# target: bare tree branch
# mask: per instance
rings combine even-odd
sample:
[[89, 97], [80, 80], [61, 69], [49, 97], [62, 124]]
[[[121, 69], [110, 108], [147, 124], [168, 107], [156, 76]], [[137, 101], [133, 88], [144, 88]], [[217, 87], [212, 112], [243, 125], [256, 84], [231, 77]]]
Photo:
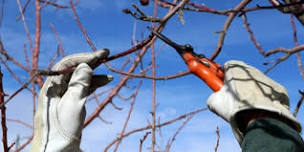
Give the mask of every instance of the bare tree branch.
[[213, 60], [217, 57], [221, 50], [224, 43], [224, 40], [229, 27], [230, 27], [230, 25], [237, 14], [239, 12], [251, 2], [251, 0], [243, 0], [233, 9], [234, 11], [230, 13], [225, 23], [224, 24], [222, 31], [220, 33], [220, 37], [219, 37], [217, 45], [215, 50], [209, 59], [212, 60]]
[[165, 150], [165, 152], [170, 152], [170, 149], [173, 143], [176, 139], [177, 136], [185, 126], [193, 117], [193, 115], [186, 118], [186, 119], [182, 124], [177, 130], [174, 134], [172, 138], [170, 139], [172, 140], [169, 140]]
[[[136, 99], [136, 97], [142, 84], [142, 81], [140, 81], [138, 85], [134, 94], [133, 95], [133, 101], [131, 102], [129, 111], [126, 118], [125, 122], [123, 126], [123, 128], [120, 134], [120, 137], [124, 134], [130, 118], [132, 113], [133, 109]], [[116, 144], [115, 148], [114, 148], [113, 152], [116, 152], [118, 148], [120, 143], [121, 143], [121, 140], [119, 140]]]
[[19, 152], [25, 148], [26, 146], [30, 144], [33, 138], [33, 134], [29, 139], [28, 137], [28, 140], [17, 149], [13, 152]]
[[218, 150], [219, 145], [220, 135], [219, 127], [217, 126], [216, 132], [217, 136], [217, 139], [215, 148], [215, 152], [219, 151]]
[[301, 106], [303, 102], [304, 98], [304, 92], [300, 90], [299, 91], [299, 92], [301, 96], [297, 103], [297, 105], [294, 111], [293, 115], [296, 117]]
[[93, 51], [96, 51], [97, 50], [95, 46], [91, 40], [90, 39], [88, 35], [86, 30], [81, 23], [78, 15], [77, 14], [75, 7], [75, 3], [74, 5], [73, 0], [70, 0], [70, 6], [72, 10], [74, 17], [74, 18], [81, 30], [87, 42]]
[[[156, 124], [156, 128], [161, 128], [161, 127], [169, 125], [173, 123], [182, 119], [187, 118], [190, 116], [192, 116], [200, 112], [205, 111], [209, 108], [203, 108], [201, 109], [195, 110], [195, 111], [184, 114], [178, 117], [168, 121], [161, 123], [157, 125]], [[110, 143], [105, 149], [109, 149], [107, 148], [110, 147], [114, 144], [119, 140], [121, 140], [121, 138], [124, 138], [128, 136], [137, 132], [139, 132], [153, 128], [152, 127], [152, 126], [150, 123], [148, 126], [136, 129], [128, 132], [121, 136], [122, 137], [117, 138]], [[105, 150], [104, 152], [106, 152]]]
[[2, 140], [3, 150], [4, 152], [8, 152], [9, 151], [8, 146], [7, 137], [7, 133], [6, 116], [6, 107], [4, 103], [4, 96], [5, 94], [3, 88], [3, 73], [2, 75], [1, 66], [0, 68], [0, 100], [1, 108], [0, 106], [1, 110], [1, 118], [2, 134]]
[[5, 6], [4, 7], [5, 3], [5, 0], [3, 0], [1, 1], [1, 5], [0, 18], [0, 27], [1, 27], [3, 19], [4, 14], [4, 10]]
[[140, 139], [139, 152], [142, 152], [142, 147], [144, 142], [148, 136], [148, 135], [152, 133], [150, 132], [146, 132], [142, 139]]

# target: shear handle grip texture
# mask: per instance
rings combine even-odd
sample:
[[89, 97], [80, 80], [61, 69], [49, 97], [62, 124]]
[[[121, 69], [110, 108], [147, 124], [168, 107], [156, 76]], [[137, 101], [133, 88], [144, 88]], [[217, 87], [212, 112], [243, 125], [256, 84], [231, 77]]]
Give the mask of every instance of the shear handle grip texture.
[[[205, 58], [199, 59], [188, 52], [183, 54], [184, 61], [185, 61], [189, 69], [189, 71], [198, 77], [202, 80], [215, 92], [219, 91], [222, 88], [224, 84], [224, 73], [221, 69], [219, 64], [213, 62]], [[208, 64], [208, 66], [207, 66], [201, 63], [204, 62]]]

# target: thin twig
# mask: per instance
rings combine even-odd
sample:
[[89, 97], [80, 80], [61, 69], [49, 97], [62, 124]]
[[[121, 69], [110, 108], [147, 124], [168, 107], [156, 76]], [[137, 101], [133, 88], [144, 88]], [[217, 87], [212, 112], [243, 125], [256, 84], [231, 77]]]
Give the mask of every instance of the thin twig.
[[19, 15], [17, 16], [16, 20], [18, 21], [22, 16], [22, 14], [24, 14], [26, 10], [26, 9], [29, 4], [31, 0], [27, 0], [25, 4], [24, 5], [24, 6], [21, 11]]
[[34, 129], [33, 126], [27, 123], [20, 120], [15, 119], [7, 118], [7, 121], [14, 122], [22, 125], [31, 129]]
[[177, 130], [174, 134], [172, 138], [171, 139], [170, 141], [169, 139], [167, 146], [166, 144], [166, 148], [165, 152], [170, 152], [170, 148], [171, 148], [173, 143], [176, 139], [177, 136], [185, 126], [193, 117], [193, 115], [192, 115], [188, 117], [187, 118]]
[[26, 146], [30, 144], [33, 138], [33, 134], [29, 139], [28, 137], [28, 140], [22, 145], [20, 147], [13, 152], [19, 152], [25, 148]]
[[2, 42], [1, 37], [0, 40], [0, 51], [1, 53], [5, 58], [13, 63], [19, 67], [26, 71], [31, 71], [29, 69], [19, 62], [12, 57], [8, 54], [7, 55], [7, 51], [6, 51]]
[[[12, 99], [19, 93], [24, 89], [27, 88], [28, 85], [33, 81], [36, 76], [37, 75], [35, 75], [31, 76], [28, 80], [28, 81], [25, 82], [24, 85], [23, 85], [18, 89], [10, 96], [9, 95], [8, 99], [3, 103], [6, 104], [10, 101], [12, 100], [10, 99]], [[2, 103], [0, 106], [1, 106], [4, 104]]]
[[251, 29], [250, 28], [249, 23], [248, 23], [246, 14], [243, 14], [242, 16], [245, 27], [250, 36], [250, 38], [253, 43], [261, 54], [264, 55], [265, 52], [264, 51], [261, 46], [255, 38], [255, 37]]
[[[265, 73], [267, 73], [277, 66], [277, 65], [286, 60], [292, 55], [295, 53], [297, 53], [304, 50], [304, 45], [300, 45], [298, 46], [297, 46], [293, 48], [289, 49], [283, 48], [278, 48], [270, 50], [265, 53], [266, 58], [267, 57], [274, 54], [279, 53], [285, 53], [285, 55], [275, 60], [272, 66], [265, 71]], [[263, 64], [267, 65], [271, 63], [270, 62], [266, 62]]]
[[[154, 17], [148, 16], [141, 10], [137, 7], [138, 6], [132, 3], [132, 6], [135, 8], [136, 12], [132, 12], [132, 11], [128, 9], [124, 9], [123, 12], [127, 14], [129, 14], [133, 17], [138, 20], [144, 21], [155, 22], [162, 22], [162, 19], [152, 16]], [[139, 15], [136, 13], [137, 11], [139, 14]]]
[[274, 49], [267, 51], [266, 51], [265, 55], [266, 57], [272, 55], [272, 54], [281, 53], [291, 54], [299, 52], [304, 50], [304, 45], [300, 45], [293, 48], [289, 49], [287, 49], [282, 47]]
[[81, 30], [87, 42], [93, 51], [96, 51], [97, 50], [93, 43], [90, 39], [88, 35], [86, 30], [81, 23], [78, 15], [77, 14], [75, 7], [73, 3], [73, 0], [70, 0], [70, 6], [72, 10], [74, 17], [74, 18]]
[[[94, 95], [94, 96], [86, 100], [89, 101], [99, 99], [96, 97], [101, 96], [111, 91], [112, 91], [113, 88], [109, 88], [109, 89], [104, 90], [101, 92], [92, 94]], [[99, 104], [99, 103], [98, 102], [98, 104]]]
[[140, 139], [139, 152], [142, 152], [142, 149], [144, 141], [145, 141], [149, 134], [151, 134], [151, 132], [146, 132], [142, 139]]
[[219, 151], [218, 150], [220, 138], [220, 133], [218, 125], [216, 130], [217, 138], [217, 139], [215, 147], [215, 152]]
[[24, 28], [26, 33], [27, 39], [29, 43], [29, 47], [32, 53], [33, 53], [34, 50], [33, 49], [31, 37], [29, 29], [27, 23], [25, 19], [24, 14], [25, 9], [28, 4], [30, 0], [27, 1], [24, 7], [24, 8], [23, 10], [20, 2], [20, 0], [15, 0], [17, 1], [18, 9], [19, 7], [20, 16], [22, 20]]
[[57, 8], [58, 9], [66, 9], [71, 7], [67, 6], [66, 6], [58, 4], [48, 0], [40, 0], [41, 3], [44, 3], [44, 5], [50, 5]]
[[224, 24], [222, 31], [220, 33], [220, 37], [219, 37], [217, 45], [215, 50], [212, 55], [211, 54], [210, 60], [214, 60], [219, 54], [221, 52], [222, 46], [223, 46], [225, 37], [229, 27], [233, 20], [236, 16], [238, 12], [239, 12], [251, 2], [251, 0], [243, 0], [233, 9], [234, 11], [230, 13], [227, 19]]
[[4, 14], [4, 10], [5, 6], [4, 8], [5, 2], [5, 0], [2, 0], [1, 6], [0, 17], [0, 27], [1, 27], [3, 19]]
[[[202, 108], [197, 110], [181, 115], [180, 116], [168, 121], [161, 123], [157, 125], [156, 124], [156, 128], [161, 128], [161, 127], [169, 125], [175, 122], [188, 117], [196, 114], [203, 111], [205, 111], [209, 108]], [[122, 136], [117, 138], [114, 140], [109, 144], [108, 144], [106, 148], [104, 149], [108, 149], [107, 147], [110, 147], [118, 141], [122, 139], [120, 138], [124, 138], [132, 134], [146, 130], [151, 129], [152, 127], [152, 125], [150, 124], [145, 127], [140, 128], [130, 131], [126, 133]]]
[[[292, 26], [293, 36], [294, 42], [296, 47], [297, 46], [299, 45], [297, 35], [297, 31], [294, 20], [293, 14], [291, 14], [290, 17], [290, 21]], [[302, 64], [301, 56], [300, 52], [297, 52], [296, 55], [297, 59], [297, 63], [300, 73], [300, 74], [304, 79], [304, 72]]]
[[53, 31], [55, 35], [58, 42], [58, 46], [57, 49], [56, 54], [51, 60], [48, 65], [48, 68], [46, 69], [50, 69], [54, 64], [56, 60], [60, 55], [61, 52], [63, 57], [64, 55], [64, 50], [62, 42], [58, 32], [57, 31], [53, 24], [50, 24], [50, 27]]
[[5, 94], [3, 88], [3, 75], [1, 70], [1, 66], [0, 68], [0, 100], [1, 108], [0, 106], [1, 110], [1, 118], [2, 134], [2, 143], [4, 152], [8, 152], [7, 133], [6, 116], [6, 108], [4, 102], [4, 96]]
[[106, 120], [99, 115], [97, 118], [106, 124], [112, 124], [112, 122]]
[[[152, 119], [152, 129], [151, 127], [152, 132], [151, 149], [152, 152], [156, 151], [155, 150], [156, 140], [156, 134], [155, 130], [156, 122], [156, 81], [154, 80], [152, 80], [152, 112], [151, 111]], [[151, 44], [151, 53], [152, 71], [152, 75], [154, 78], [156, 74], [155, 57], [155, 51], [154, 40]], [[153, 10], [153, 17], [156, 17], [157, 15], [157, 3], [154, 3]], [[155, 24], [153, 22], [152, 27], [153, 28], [155, 28]]]
[[[208, 8], [207, 6], [199, 4], [192, 2], [189, 1], [187, 4], [193, 7], [183, 7], [183, 10], [198, 12], [200, 12], [211, 13], [219, 15], [227, 15], [233, 10], [226, 10], [220, 11], [212, 8]], [[165, 0], [159, 0], [158, 3], [159, 6], [167, 8], [167, 7], [172, 6], [176, 6], [176, 4], [171, 2], [169, 2]]]
[[8, 150], [9, 152], [12, 147], [13, 149], [13, 145], [14, 147], [16, 143], [14, 142], [13, 142], [8, 146]]
[[[0, 58], [0, 62], [4, 65], [7, 70], [11, 75], [19, 84], [24, 85], [24, 84], [19, 76], [12, 71], [12, 70], [2, 58], [1, 56]], [[27, 90], [30, 91], [32, 91], [30, 89], [26, 87]]]
[[122, 107], [118, 107], [112, 100], [110, 103], [114, 108], [115, 109], [120, 111], [124, 109]]
[[23, 49], [24, 51], [24, 55], [26, 66], [29, 70], [30, 68], [30, 61], [29, 60], [27, 48], [25, 42], [24, 44], [24, 49]]
[[[132, 113], [133, 109], [136, 99], [136, 97], [142, 84], [142, 81], [140, 81], [138, 85], [134, 94], [133, 95], [133, 100], [130, 105], [130, 109], [129, 110], [124, 124], [122, 130], [120, 134], [120, 137], [124, 134], [130, 118]], [[119, 140], [116, 144], [115, 148], [114, 148], [113, 152], [116, 152], [121, 142], [121, 140]]]
[[304, 98], [304, 92], [300, 90], [299, 91], [299, 92], [301, 96], [297, 103], [297, 105], [294, 111], [293, 115], [296, 117], [301, 106], [303, 102]]

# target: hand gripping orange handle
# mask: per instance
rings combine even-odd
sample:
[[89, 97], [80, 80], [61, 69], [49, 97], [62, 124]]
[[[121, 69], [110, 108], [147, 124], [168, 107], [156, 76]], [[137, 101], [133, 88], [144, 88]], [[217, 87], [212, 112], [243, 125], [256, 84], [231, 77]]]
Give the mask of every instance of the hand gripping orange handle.
[[[224, 84], [224, 73], [220, 67], [220, 65], [209, 60], [205, 58], [199, 59], [191, 54], [190, 52], [187, 52], [182, 55], [182, 56], [188, 67], [189, 71], [198, 77], [202, 80], [215, 92], [219, 91], [223, 86]], [[207, 66], [201, 63], [203, 62], [209, 65]]]

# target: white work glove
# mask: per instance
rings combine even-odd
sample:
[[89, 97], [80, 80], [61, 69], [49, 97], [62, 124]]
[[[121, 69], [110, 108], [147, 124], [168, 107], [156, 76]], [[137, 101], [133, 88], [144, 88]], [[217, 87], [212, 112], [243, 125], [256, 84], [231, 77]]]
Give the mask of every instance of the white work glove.
[[289, 112], [289, 101], [287, 92], [285, 88], [265, 75], [257, 69], [244, 63], [240, 61], [230, 61], [224, 64], [225, 76], [224, 85], [219, 91], [212, 94], [208, 99], [207, 103], [210, 110], [214, 112], [225, 120], [230, 123], [235, 136], [240, 144], [241, 144], [244, 136], [240, 129], [239, 123], [242, 123], [237, 121], [241, 114], [245, 114], [240, 112], [252, 110], [257, 110], [266, 111], [283, 118], [287, 120], [299, 131], [301, 131], [301, 127], [300, 124], [293, 115]]
[[107, 50], [100, 50], [93, 53], [81, 53], [65, 57], [54, 66], [51, 70], [62, 70], [72, 66], [77, 66], [77, 67], [72, 74], [64, 74], [56, 76], [49, 76], [45, 82], [40, 92], [39, 97], [38, 109], [35, 115], [34, 126], [34, 135], [31, 152], [74, 152], [81, 151], [79, 147], [80, 143], [84, 120], [86, 115], [85, 106], [85, 102], [88, 96], [99, 87], [106, 84], [112, 80], [112, 76], [106, 75], [100, 75], [92, 77], [94, 68], [98, 66], [98, 60], [108, 57], [109, 51]]

